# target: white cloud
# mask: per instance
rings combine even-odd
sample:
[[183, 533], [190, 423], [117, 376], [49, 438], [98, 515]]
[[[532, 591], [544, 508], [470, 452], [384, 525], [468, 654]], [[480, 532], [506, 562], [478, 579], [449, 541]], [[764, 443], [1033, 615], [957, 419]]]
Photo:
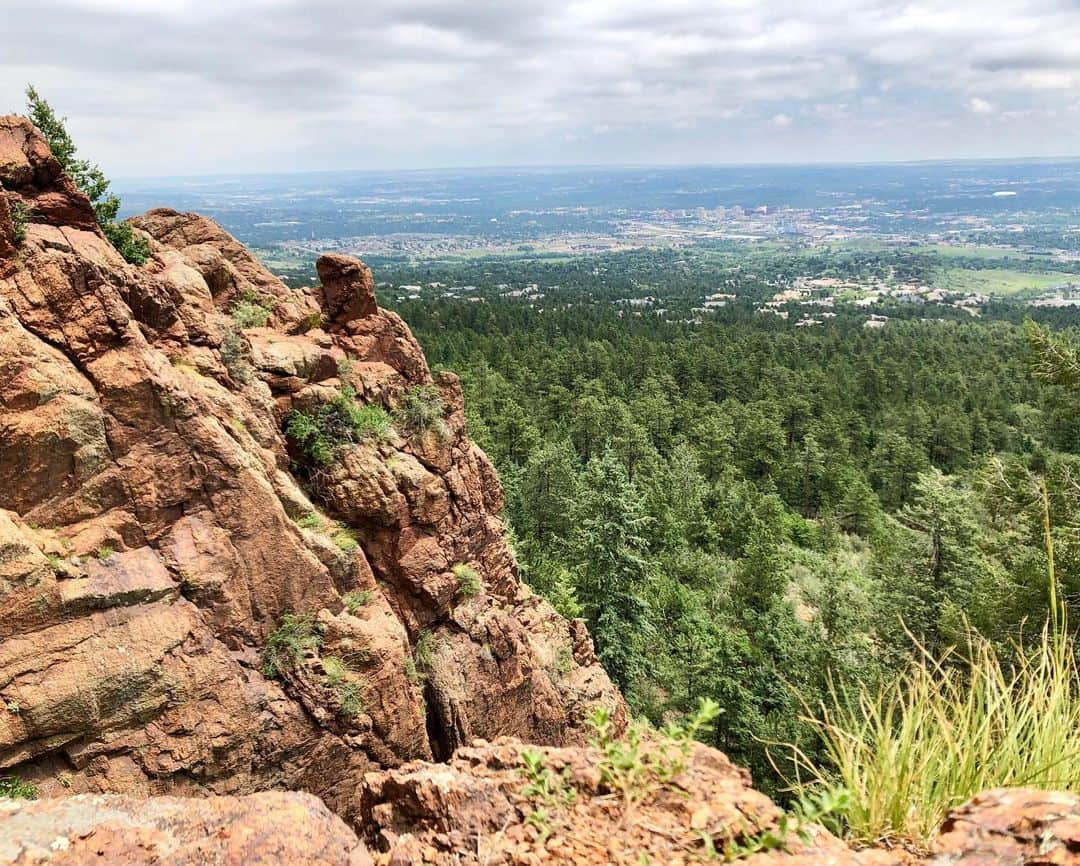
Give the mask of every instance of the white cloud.
[[[947, 6], [928, 0], [769, 0], [665, 0], [365, 0], [226, 0], [209, 5], [191, 0], [4, 0], [4, 50], [0, 57], [0, 94], [13, 109], [30, 79], [68, 116], [83, 150], [117, 174], [537, 162], [807, 160], [1060, 153], [1080, 132], [1077, 112], [1059, 111], [1063, 93], [1080, 87], [1080, 8], [1066, 0], [955, 0]], [[1053, 118], [1048, 128], [1030, 124], [1031, 116]]]

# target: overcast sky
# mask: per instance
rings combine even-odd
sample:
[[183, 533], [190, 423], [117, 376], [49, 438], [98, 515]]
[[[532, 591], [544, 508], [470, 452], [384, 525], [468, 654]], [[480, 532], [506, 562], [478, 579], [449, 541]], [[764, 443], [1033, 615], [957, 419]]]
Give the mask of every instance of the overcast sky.
[[509, 164], [798, 162], [1080, 154], [1080, 4], [1073, 0], [902, 2], [876, 0], [356, 0], [0, 0], [0, 109], [22, 109], [22, 88], [31, 81], [66, 115], [81, 150], [115, 175], [352, 168], [397, 168]]

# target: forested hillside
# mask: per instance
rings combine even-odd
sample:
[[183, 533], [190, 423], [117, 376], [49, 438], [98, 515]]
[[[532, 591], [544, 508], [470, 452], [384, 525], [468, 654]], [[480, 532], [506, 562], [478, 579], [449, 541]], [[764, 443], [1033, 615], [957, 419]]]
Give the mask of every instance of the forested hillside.
[[738, 309], [700, 328], [582, 308], [536, 311], [518, 303], [423, 302], [401, 306], [432, 361], [462, 374], [471, 433], [493, 457], [507, 489], [507, 510], [525, 579], [567, 614], [586, 618], [606, 668], [624, 689], [634, 709], [657, 721], [711, 696], [724, 708], [715, 743], [753, 771], [757, 783], [776, 792], [789, 768], [768, 743], [797, 741], [816, 749], [803, 715], [837, 684], [885, 679], [910, 654], [913, 635], [932, 651], [962, 637], [966, 621], [1002, 646], [1045, 618], [1047, 561], [1039, 477], [1047, 479], [1058, 578], [1067, 597], [1080, 590], [1080, 565], [1074, 523], [1080, 413], [1064, 386], [1038, 378], [1029, 344], [1040, 332], [1005, 320], [895, 322], [876, 331], [839, 319], [827, 328], [781, 331]]

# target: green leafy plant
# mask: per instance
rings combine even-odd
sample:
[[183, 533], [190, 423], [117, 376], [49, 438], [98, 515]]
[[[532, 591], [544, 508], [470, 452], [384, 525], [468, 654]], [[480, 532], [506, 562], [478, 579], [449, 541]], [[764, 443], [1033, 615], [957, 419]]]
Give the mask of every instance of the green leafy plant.
[[611, 711], [604, 707], [597, 707], [586, 720], [594, 732], [589, 742], [600, 754], [598, 766], [602, 783], [623, 798], [625, 814], [630, 814], [636, 805], [659, 784], [669, 783], [684, 771], [695, 738], [720, 715], [720, 706], [710, 699], [703, 699], [696, 711], [682, 725], [670, 724], [654, 738], [648, 736], [648, 726], [641, 722], [631, 723], [622, 737], [615, 736]]
[[9, 208], [11, 217], [14, 227], [14, 232], [13, 239], [16, 245], [20, 244], [25, 239], [26, 233], [26, 227], [29, 222], [32, 211], [25, 203], [20, 200], [14, 199], [9, 199]]
[[316, 651], [321, 644], [321, 638], [316, 629], [315, 619], [312, 613], [283, 615], [277, 628], [268, 636], [266, 646], [263, 653], [263, 674], [271, 678], [280, 676], [287, 670], [300, 663], [305, 654]]
[[402, 395], [394, 417], [401, 428], [410, 435], [421, 436], [431, 432], [439, 439], [445, 439], [449, 434], [449, 427], [445, 419], [445, 411], [440, 393], [434, 385], [427, 384], [412, 387]]
[[365, 440], [384, 441], [390, 436], [391, 419], [384, 409], [376, 404], [361, 405], [355, 399], [355, 392], [347, 385], [329, 402], [309, 411], [294, 410], [286, 418], [285, 433], [311, 462], [318, 464], [328, 464], [334, 461], [339, 449], [347, 444]]
[[38, 790], [33, 784], [24, 780], [17, 776], [0, 776], [0, 797], [4, 797], [14, 799], [19, 799], [32, 800], [38, 798]]
[[350, 591], [344, 595], [343, 599], [346, 609], [350, 614], [354, 614], [358, 612], [360, 608], [368, 604], [374, 596], [370, 590], [359, 589]]
[[364, 712], [364, 706], [360, 684], [356, 682], [354, 673], [342, 659], [332, 656], [328, 656], [321, 660], [326, 684], [333, 690], [338, 700], [341, 712], [344, 716], [353, 717], [359, 715]]
[[150, 256], [151, 251], [148, 240], [136, 232], [131, 224], [124, 222], [120, 223], [110, 220], [101, 225], [102, 231], [105, 236], [127, 262], [138, 265], [144, 264]]
[[564, 806], [572, 804], [577, 796], [577, 791], [569, 782], [569, 770], [565, 768], [561, 775], [554, 774], [546, 765], [543, 750], [527, 747], [521, 753], [522, 768], [521, 772], [527, 782], [521, 791], [522, 796], [532, 799], [537, 799], [547, 806]]
[[[825, 788], [811, 795], [801, 797], [789, 810], [782, 813], [773, 828], [761, 829], [738, 836], [731, 836], [725, 841], [723, 852], [725, 861], [745, 859], [759, 853], [786, 850], [793, 835], [805, 843], [811, 841], [810, 828], [814, 825], [830, 825], [834, 828], [851, 810], [852, 798], [849, 792], [841, 788]], [[708, 840], [705, 849], [714, 851], [712, 840], [705, 834], [702, 841]]]
[[465, 564], [457, 564], [452, 567], [451, 571], [459, 583], [458, 594], [464, 598], [474, 597], [480, 594], [483, 588], [482, 582], [479, 575], [476, 570]]
[[103, 562], [108, 560], [115, 555], [117, 551], [110, 544], [104, 544], [96, 551], [95, 555], [98, 560]]
[[87, 195], [93, 207], [96, 220], [104, 235], [130, 264], [142, 265], [151, 254], [147, 239], [136, 233], [130, 224], [116, 222], [121, 202], [117, 196], [108, 192], [110, 183], [97, 165], [76, 156], [77, 149], [66, 127], [66, 118], [58, 116], [50, 105], [31, 85], [26, 88], [28, 116], [44, 137], [57, 161], [79, 189]]

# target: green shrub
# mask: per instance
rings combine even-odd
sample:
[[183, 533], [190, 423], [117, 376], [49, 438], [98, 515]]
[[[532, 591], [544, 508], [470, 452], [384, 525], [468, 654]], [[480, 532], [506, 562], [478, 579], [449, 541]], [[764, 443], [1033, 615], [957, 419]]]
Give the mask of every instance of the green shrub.
[[445, 439], [449, 434], [449, 428], [445, 419], [445, 411], [440, 393], [434, 385], [427, 384], [416, 386], [406, 391], [402, 396], [396, 412], [396, 419], [402, 429], [411, 435], [421, 435], [432, 432], [438, 439]]
[[97, 559], [104, 562], [111, 558], [116, 554], [116, 550], [109, 544], [103, 544], [98, 550], [95, 555]]
[[9, 199], [9, 205], [10, 213], [14, 226], [14, 233], [13, 240], [16, 245], [21, 244], [26, 235], [26, 227], [29, 222], [31, 214], [31, 210], [25, 203], [20, 200], [14, 199]]
[[347, 444], [369, 439], [381, 442], [390, 436], [391, 419], [384, 409], [375, 404], [363, 405], [355, 401], [355, 393], [350, 387], [343, 387], [333, 400], [310, 411], [295, 410], [286, 417], [285, 433], [309, 460], [317, 464], [329, 464], [335, 459], [338, 449]]
[[373, 599], [373, 594], [370, 590], [360, 590], [349, 591], [342, 599], [349, 614], [354, 614], [358, 612], [360, 608], [369, 603]]
[[130, 224], [108, 221], [101, 226], [104, 235], [128, 263], [139, 265], [144, 264], [149, 257], [151, 252], [148, 240], [136, 232]]
[[4, 797], [12, 799], [19, 799], [32, 800], [38, 797], [37, 787], [17, 776], [4, 776], [0, 778], [0, 797]]
[[610, 710], [600, 706], [586, 719], [594, 733], [589, 743], [601, 754], [598, 767], [602, 784], [621, 796], [627, 813], [659, 785], [670, 783], [685, 770], [692, 744], [700, 733], [710, 727], [721, 712], [719, 705], [710, 699], [702, 699], [698, 708], [682, 725], [672, 724], [665, 727], [653, 741], [646, 737], [647, 725], [642, 722], [631, 723], [623, 737], [615, 737]]
[[286, 614], [281, 618], [278, 628], [269, 635], [263, 655], [262, 673], [268, 677], [277, 677], [300, 662], [306, 653], [317, 650], [321, 643], [321, 639], [316, 630], [314, 614], [309, 613], [303, 614]]
[[262, 304], [248, 299], [242, 299], [234, 303], [230, 311], [233, 319], [240, 328], [244, 329], [265, 327], [271, 315], [271, 310]]
[[[852, 799], [850, 793], [843, 789], [826, 788], [811, 795], [801, 797], [786, 811], [779, 816], [775, 828], [745, 830], [728, 838], [724, 847], [723, 860], [728, 861], [749, 858], [757, 854], [772, 851], [787, 851], [791, 836], [796, 836], [803, 844], [812, 841], [811, 828], [818, 824], [835, 832], [851, 808]], [[719, 855], [713, 847], [711, 838], [706, 836], [703, 840], [709, 853]]]
[[250, 347], [246, 339], [239, 330], [229, 327], [223, 335], [219, 351], [224, 366], [232, 379], [241, 384], [246, 384], [252, 380], [252, 369]]
[[478, 573], [472, 568], [465, 564], [457, 564], [452, 567], [452, 572], [458, 581], [459, 587], [458, 591], [459, 595], [465, 598], [473, 597], [479, 594], [483, 588], [482, 582]]

